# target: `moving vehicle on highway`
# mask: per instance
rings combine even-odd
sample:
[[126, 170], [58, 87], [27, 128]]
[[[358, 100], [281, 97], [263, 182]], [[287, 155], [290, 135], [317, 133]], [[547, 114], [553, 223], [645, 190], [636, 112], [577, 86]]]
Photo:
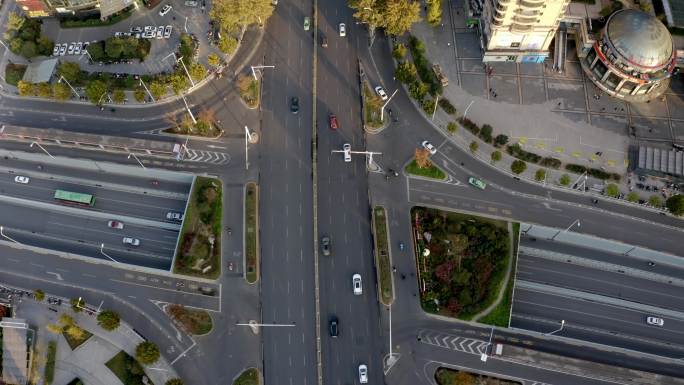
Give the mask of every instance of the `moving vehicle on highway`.
[[299, 110], [299, 101], [297, 97], [292, 97], [291, 100], [290, 105], [290, 109], [293, 114], [297, 114]]
[[310, 25], [311, 25], [309, 17], [305, 17], [304, 20], [304, 30], [307, 31], [310, 29]]
[[135, 238], [128, 237], [124, 237], [123, 240], [123, 244], [125, 244], [133, 246], [139, 246], [140, 244], [140, 240]]
[[346, 35], [346, 27], [345, 23], [340, 23], [339, 26], [339, 34], [341, 37], [345, 37]]
[[432, 155], [436, 154], [437, 150], [429, 141], [425, 140], [426, 141], [421, 142], [421, 146], [425, 149]]
[[168, 212], [165, 219], [170, 220], [182, 222], [184, 217], [185, 216], [181, 213], [175, 212]]
[[328, 41], [327, 37], [323, 36], [321, 36], [321, 45], [323, 48], [327, 48], [328, 46]]
[[382, 101], [386, 101], [388, 98], [388, 96], [386, 92], [382, 86], [377, 86], [376, 88], [375, 86], [375, 91]]
[[486, 183], [485, 183], [481, 180], [474, 177], [469, 177], [468, 181], [471, 185], [480, 189], [483, 190], [486, 188]]
[[332, 114], [329, 114], [329, 125], [331, 129], [338, 129], [339, 125], [338, 126], [338, 121], [336, 115]]
[[95, 200], [94, 196], [90, 194], [79, 193], [62, 190], [56, 190], [54, 195], [54, 199], [60, 202], [72, 205], [87, 206], [94, 207]]
[[662, 327], [664, 324], [664, 320], [661, 318], [653, 316], [648, 316], [646, 319], [647, 324], [651, 325], [656, 326]]
[[343, 146], [344, 156], [344, 162], [351, 162], [351, 146], [349, 143], [345, 143]]
[[368, 370], [366, 365], [365, 364], [361, 364], [358, 368], [359, 378], [359, 382], [363, 384], [366, 383], [368, 383]]
[[118, 221], [117, 221], [112, 220], [108, 221], [108, 227], [111, 228], [118, 229], [122, 229], [124, 228], [124, 224], [122, 222]]
[[15, 176], [14, 181], [17, 183], [24, 184], [28, 184], [30, 180], [29, 177], [23, 176]]
[[337, 317], [333, 315], [330, 320], [329, 327], [330, 336], [334, 338], [337, 338], [339, 334], [338, 325], [338, 319]]
[[362, 293], [362, 279], [360, 274], [356, 273], [357, 274], [354, 274], [352, 278], [353, 284], [353, 289], [354, 295], [361, 295]]
[[329, 256], [331, 253], [331, 245], [330, 238], [327, 236], [323, 236], [321, 240], [321, 249], [324, 256]]

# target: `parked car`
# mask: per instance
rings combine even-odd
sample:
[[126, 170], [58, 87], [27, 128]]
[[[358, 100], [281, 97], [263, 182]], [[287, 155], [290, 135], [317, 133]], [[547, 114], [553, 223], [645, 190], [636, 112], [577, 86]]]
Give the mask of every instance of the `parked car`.
[[351, 146], [349, 143], [345, 143], [343, 146], [344, 156], [344, 162], [351, 162]]
[[123, 37], [123, 32], [115, 32], [114, 35], [116, 37]]
[[117, 221], [112, 220], [108, 221], [108, 227], [111, 228], [118, 229], [122, 229], [124, 228], [124, 224], [122, 222], [118, 221]]
[[144, 32], [153, 31], [157, 30], [155, 26], [145, 26], [144, 28]]
[[54, 44], [53, 51], [53, 56], [58, 56], [59, 54], [60, 49], [61, 45], [59, 44]]
[[75, 49], [75, 43], [71, 42], [68, 47], [67, 52], [68, 55], [72, 55]]
[[365, 364], [361, 364], [358, 368], [359, 378], [360, 383], [365, 384], [363, 383], [368, 383], [368, 370], [366, 365]]
[[353, 284], [353, 291], [354, 295], [362, 295], [362, 279], [360, 274], [356, 273], [357, 274], [354, 274], [352, 278]]
[[345, 37], [346, 35], [346, 27], [345, 23], [340, 23], [339, 26], [339, 34], [341, 37]]
[[136, 27], [132, 27], [130, 28], [130, 32], [134, 33], [138, 33], [143, 32], [143, 28], [138, 26]]
[[163, 26], [159, 26], [157, 29], [156, 34], [156, 38], [159, 39], [163, 38], [164, 33], [165, 29], [165, 27]]
[[375, 86], [375, 91], [382, 100], [385, 101], [388, 99], [388, 96], [383, 87], [379, 86], [377, 86], [376, 88]]
[[310, 19], [308, 16], [304, 18], [304, 30], [307, 31], [310, 29], [310, 24], [311, 26]]
[[156, 30], [154, 28], [153, 30], [149, 30], [144, 32], [142, 36], [144, 38], [149, 39], [154, 38], [156, 34]]
[[299, 110], [299, 102], [297, 97], [292, 97], [291, 100], [290, 105], [290, 109], [293, 114], [297, 114]]
[[337, 317], [333, 315], [330, 320], [329, 324], [329, 328], [330, 336], [334, 338], [337, 338], [339, 334], [338, 325], [338, 319]]
[[324, 235], [321, 239], [321, 249], [324, 256], [329, 256], [331, 253], [331, 246], [330, 237]]
[[128, 237], [124, 237], [123, 240], [123, 244], [125, 244], [133, 246], [139, 246], [140, 244], [140, 240], [135, 238]]
[[426, 140], [421, 143], [422, 147], [426, 149], [432, 155], [436, 154], [437, 150], [429, 141]]
[[183, 221], [184, 216], [182, 213], [174, 212], [168, 212], [166, 216], [167, 221], [168, 220], [179, 221]]
[[172, 27], [171, 25], [167, 25], [165, 28], [164, 33], [164, 38], [170, 38], [172, 31]]
[[664, 324], [664, 320], [661, 318], [653, 316], [648, 316], [646, 319], [647, 324], [662, 327]]
[[468, 181], [469, 183], [470, 184], [482, 190], [484, 190], [486, 187], [486, 183], [485, 183], [479, 179], [473, 177], [469, 177]]
[[74, 53], [76, 55], [80, 55], [81, 53], [82, 46], [82, 42], [78, 42], [75, 44]]
[[171, 11], [172, 7], [171, 5], [167, 4], [162, 7], [163, 8], [159, 11], [159, 15], [161, 16], [164, 16], [169, 12]]
[[87, 48], [90, 44], [90, 42], [84, 42], [82, 48], [82, 52], [84, 52], [88, 49]]
[[59, 51], [59, 55], [62, 56], [66, 54], [67, 50], [67, 44], [65, 43], [63, 43], [60, 48]]
[[338, 121], [336, 115], [332, 114], [329, 114], [329, 125], [331, 129], [338, 129]]
[[190, 7], [196, 7], [198, 5], [197, 1], [196, 1], [189, 0], [184, 2], [184, 5]]
[[24, 184], [28, 184], [30, 180], [30, 178], [26, 176], [15, 176], [14, 181], [17, 183]]

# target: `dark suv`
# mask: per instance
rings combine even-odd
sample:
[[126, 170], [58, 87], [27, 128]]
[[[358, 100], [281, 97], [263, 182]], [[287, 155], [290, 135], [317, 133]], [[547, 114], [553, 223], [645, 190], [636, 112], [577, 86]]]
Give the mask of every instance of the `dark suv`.
[[290, 109], [293, 114], [297, 114], [299, 110], [299, 102], [297, 97], [293, 97], [291, 98]]
[[337, 338], [339, 333], [338, 326], [338, 319], [336, 316], [332, 316], [330, 320], [329, 327], [330, 336], [334, 338]]

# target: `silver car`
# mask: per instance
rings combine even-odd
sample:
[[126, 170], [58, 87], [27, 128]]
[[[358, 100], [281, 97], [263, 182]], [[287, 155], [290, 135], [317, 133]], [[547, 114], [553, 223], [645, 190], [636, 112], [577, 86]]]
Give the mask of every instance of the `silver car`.
[[123, 244], [125, 244], [133, 246], [139, 246], [140, 244], [140, 240], [135, 238], [128, 237], [124, 237], [123, 240]]
[[164, 33], [164, 38], [170, 38], [172, 31], [172, 27], [171, 25], [167, 25], [165, 28]]
[[66, 54], [67, 50], [67, 44], [65, 43], [63, 43], [60, 48], [59, 50], [59, 54], [60, 56], [64, 56]]

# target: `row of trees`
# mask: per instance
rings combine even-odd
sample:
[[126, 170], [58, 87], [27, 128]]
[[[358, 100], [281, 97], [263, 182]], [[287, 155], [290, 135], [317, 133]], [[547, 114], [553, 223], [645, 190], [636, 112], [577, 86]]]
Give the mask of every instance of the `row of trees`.
[[46, 56], [51, 55], [54, 45], [52, 41], [41, 34], [41, 21], [24, 17], [15, 12], [10, 12], [7, 21], [7, 27], [3, 37], [8, 43], [9, 49], [14, 53], [23, 57], [30, 58], [41, 55]]
[[406, 0], [386, 0], [382, 1], [370, 0], [350, 0], [348, 5], [356, 11], [353, 15], [356, 19], [363, 23], [368, 24], [369, 29], [383, 28], [387, 34], [397, 36], [401, 35], [410, 30], [411, 26], [415, 23], [421, 21], [420, 10], [420, 4], [418, 1]]
[[238, 45], [238, 41], [236, 37], [240, 35], [242, 30], [248, 25], [255, 24], [263, 25], [273, 13], [274, 9], [272, 0], [225, 0], [214, 2], [208, 16], [218, 24], [221, 35], [218, 42], [219, 49], [224, 53], [229, 54], [235, 51]]

